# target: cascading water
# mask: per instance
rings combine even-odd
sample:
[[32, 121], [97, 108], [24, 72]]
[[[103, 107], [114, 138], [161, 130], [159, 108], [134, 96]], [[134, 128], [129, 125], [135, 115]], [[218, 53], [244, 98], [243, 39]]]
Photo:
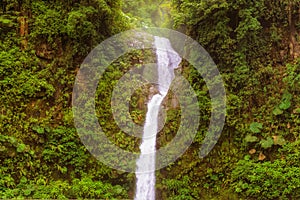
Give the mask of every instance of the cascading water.
[[137, 181], [136, 186], [136, 191], [135, 200], [155, 200], [155, 168], [156, 136], [158, 129], [158, 115], [160, 106], [163, 99], [167, 94], [172, 81], [175, 77], [174, 73], [174, 69], [178, 67], [179, 63], [181, 62], [181, 58], [173, 49], [169, 40], [165, 38], [154, 36], [155, 42], [154, 44], [156, 49], [158, 79], [157, 83], [159, 93], [154, 95], [148, 103], [147, 106], [148, 110], [146, 116], [146, 121], [144, 126], [142, 142], [140, 146], [141, 154], [137, 161], [136, 178]]

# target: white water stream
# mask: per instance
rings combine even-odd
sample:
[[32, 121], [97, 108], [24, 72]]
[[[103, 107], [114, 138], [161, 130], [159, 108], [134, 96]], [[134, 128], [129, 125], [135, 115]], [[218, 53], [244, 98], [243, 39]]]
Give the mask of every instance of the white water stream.
[[137, 161], [136, 178], [136, 189], [135, 200], [155, 200], [155, 165], [156, 157], [155, 159], [156, 145], [156, 136], [158, 129], [158, 115], [161, 103], [167, 94], [172, 81], [175, 77], [174, 73], [174, 69], [178, 67], [179, 63], [181, 62], [181, 58], [173, 49], [169, 40], [165, 38], [155, 36], [155, 43], [154, 43], [156, 50], [158, 79], [157, 83], [159, 93], [154, 95], [148, 103], [147, 106], [148, 110], [147, 111], [145, 124], [144, 126], [142, 142], [140, 146], [141, 154]]

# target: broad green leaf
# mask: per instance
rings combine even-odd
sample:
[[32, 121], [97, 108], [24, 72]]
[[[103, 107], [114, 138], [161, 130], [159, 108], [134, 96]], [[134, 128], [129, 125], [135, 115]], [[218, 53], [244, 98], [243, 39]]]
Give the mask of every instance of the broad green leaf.
[[5, 16], [0, 16], [0, 24], [3, 26], [11, 27], [15, 24], [13, 20], [5, 18]]
[[19, 144], [17, 148], [17, 152], [19, 152], [19, 153], [24, 151], [26, 146], [25, 144]]
[[258, 138], [255, 136], [251, 136], [253, 135], [249, 134], [245, 137], [245, 141], [248, 142], [254, 142], [258, 141]]
[[251, 132], [256, 133], [260, 133], [262, 128], [262, 123], [254, 122], [250, 124], [250, 128]]
[[6, 147], [4, 146], [0, 146], [0, 152], [7, 150], [6, 149]]
[[291, 102], [286, 100], [287, 101], [282, 101], [279, 106], [279, 108], [285, 110], [291, 107]]
[[279, 108], [285, 110], [291, 107], [291, 104], [292, 94], [291, 94], [287, 92], [285, 92], [282, 97], [281, 104], [280, 102]]
[[38, 126], [35, 126], [31, 128], [39, 134], [44, 134], [45, 133], [45, 129], [42, 127]]
[[300, 108], [298, 108], [294, 110], [294, 112], [299, 114], [300, 112]]
[[277, 145], [281, 145], [281, 146], [285, 144], [286, 143], [285, 139], [281, 136], [272, 136], [274, 141], [274, 144]]
[[23, 184], [27, 183], [27, 178], [24, 176], [22, 176], [20, 180], [20, 183], [25, 183]]
[[285, 92], [282, 97], [282, 101], [290, 101], [292, 98], [292, 94], [288, 92]]
[[24, 194], [25, 196], [29, 196], [31, 194], [32, 190], [30, 189], [26, 189], [25, 191], [24, 189]]
[[263, 138], [260, 142], [262, 148], [266, 149], [272, 147], [272, 146], [274, 143], [272, 138], [270, 137], [269, 136], [266, 140], [264, 139]]
[[278, 107], [275, 107], [274, 111], [273, 109], [273, 114], [276, 115], [280, 115], [284, 112]]
[[14, 137], [10, 137], [10, 143], [14, 145], [15, 146], [18, 144], [17, 139]]

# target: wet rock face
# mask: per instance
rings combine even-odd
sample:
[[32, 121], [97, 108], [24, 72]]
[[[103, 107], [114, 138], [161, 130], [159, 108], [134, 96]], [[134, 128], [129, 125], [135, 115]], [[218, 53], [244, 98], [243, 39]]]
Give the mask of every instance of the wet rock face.
[[171, 108], [179, 108], [180, 107], [179, 102], [175, 95], [172, 95], [171, 100]]
[[[175, 94], [169, 91], [169, 93], [164, 99], [162, 103], [163, 107], [168, 110], [169, 109], [181, 108], [180, 107], [180, 105], [178, 100]], [[148, 91], [148, 101], [155, 95], [160, 93], [157, 87], [152, 85], [152, 87], [151, 85]], [[147, 103], [146, 101], [145, 104]]]
[[169, 93], [165, 98], [162, 104], [166, 109], [166, 110], [171, 109], [180, 109], [180, 105], [178, 100], [175, 94], [173, 93]]
[[155, 95], [159, 93], [159, 89], [158, 91], [157, 87], [153, 86], [150, 86], [149, 91], [148, 100], [149, 100]]

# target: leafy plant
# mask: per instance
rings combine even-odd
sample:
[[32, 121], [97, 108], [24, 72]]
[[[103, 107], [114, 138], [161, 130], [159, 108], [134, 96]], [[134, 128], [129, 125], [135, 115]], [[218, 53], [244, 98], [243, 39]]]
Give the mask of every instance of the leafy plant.
[[272, 138], [271, 137], [267, 137], [267, 139], [262, 139], [260, 142], [261, 147], [265, 149], [272, 147], [272, 146], [274, 143]]
[[247, 142], [251, 142], [249, 143], [253, 142], [257, 142], [258, 140], [258, 138], [257, 137], [250, 134], [249, 134], [245, 137], [245, 141]]
[[262, 123], [254, 122], [250, 124], [250, 130], [254, 133], [260, 133], [262, 128], [263, 128], [262, 125]]
[[232, 185], [236, 193], [245, 198], [266, 199], [273, 199], [277, 198], [282, 199], [289, 199], [290, 197], [299, 198], [300, 196], [299, 180], [298, 165], [289, 165], [289, 160], [277, 159], [273, 162], [266, 161], [262, 163], [256, 162], [248, 158], [244, 158], [246, 159], [239, 161], [236, 167], [232, 173]]

